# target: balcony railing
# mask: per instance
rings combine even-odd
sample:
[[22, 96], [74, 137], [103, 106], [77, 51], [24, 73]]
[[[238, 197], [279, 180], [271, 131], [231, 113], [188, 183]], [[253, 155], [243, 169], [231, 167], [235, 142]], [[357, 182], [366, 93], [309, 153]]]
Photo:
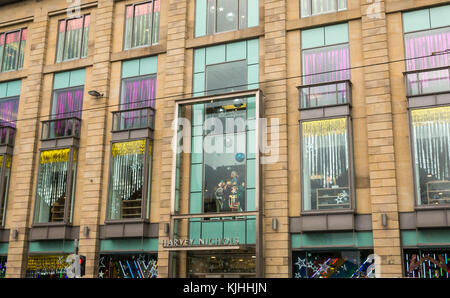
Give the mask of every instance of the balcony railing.
[[72, 137], [79, 138], [81, 130], [81, 119], [74, 117], [64, 118], [42, 121], [42, 128], [41, 139], [46, 140]]
[[348, 79], [343, 81], [339, 81], [322, 83], [309, 85], [299, 86], [297, 87], [299, 91], [299, 105], [300, 109], [304, 109], [320, 107], [325, 106], [342, 104], [351, 103], [351, 83]]
[[7, 145], [13, 147], [14, 143], [15, 136], [16, 130], [15, 128], [10, 126], [4, 125], [0, 125], [0, 146]]
[[436, 68], [423, 70], [410, 71], [404, 73], [405, 77], [406, 84], [407, 96], [417, 96], [434, 94], [439, 93], [450, 92], [450, 66]]
[[112, 129], [114, 131], [134, 130], [135, 129], [149, 128], [154, 131], [154, 123], [155, 109], [152, 107], [142, 107], [144, 108], [130, 109], [118, 111], [113, 112]]

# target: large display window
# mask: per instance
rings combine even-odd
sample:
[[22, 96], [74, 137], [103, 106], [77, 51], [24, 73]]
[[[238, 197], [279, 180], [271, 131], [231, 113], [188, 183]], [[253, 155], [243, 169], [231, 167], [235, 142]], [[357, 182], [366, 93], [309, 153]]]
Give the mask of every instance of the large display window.
[[99, 271], [98, 278], [156, 278], [158, 273], [157, 254], [143, 254], [108, 254], [100, 255], [99, 262]]
[[68, 254], [62, 255], [35, 255], [29, 256], [27, 260], [26, 273], [26, 278], [39, 278], [44, 279], [63, 278], [67, 278], [67, 270], [70, 266], [70, 264], [66, 262]]
[[404, 251], [404, 256], [405, 276], [412, 278], [449, 278], [450, 272], [450, 249], [409, 249]]

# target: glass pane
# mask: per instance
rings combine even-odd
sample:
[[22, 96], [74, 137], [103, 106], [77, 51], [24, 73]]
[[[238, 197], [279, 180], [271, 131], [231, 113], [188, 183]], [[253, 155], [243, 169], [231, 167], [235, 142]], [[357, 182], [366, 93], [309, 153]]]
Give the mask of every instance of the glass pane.
[[132, 47], [137, 47], [146, 45], [150, 45], [151, 39], [152, 12], [152, 2], [146, 3], [135, 6], [134, 17], [134, 25], [133, 34]]
[[411, 114], [414, 154], [414, 164], [418, 194], [417, 192], [418, 205], [431, 205], [446, 204], [450, 203], [450, 107], [441, 107], [437, 108], [418, 110], [413, 110]]
[[[27, 29], [23, 29], [22, 32], [21, 38], [21, 42], [19, 54], [18, 69], [22, 69], [23, 68], [24, 58], [25, 47], [26, 43], [27, 33]], [[0, 51], [1, 53], [1, 49]]]
[[[0, 101], [0, 125], [3, 126], [9, 126], [16, 127], [17, 113], [18, 112], [19, 98], [17, 97], [12, 97], [14, 98], [9, 98], [1, 100]], [[5, 133], [5, 131], [2, 132]]]
[[61, 20], [60, 22], [59, 20], [58, 31], [58, 40], [56, 58], [56, 62], [60, 62], [63, 60], [63, 56], [65, 39], [65, 27], [66, 23], [65, 20]]
[[228, 31], [237, 30], [238, 19], [238, 0], [217, 0], [217, 22], [216, 20], [217, 28], [217, 32], [223, 32]]
[[67, 174], [70, 149], [61, 149], [45, 151], [42, 151], [40, 155], [40, 162], [37, 180], [36, 202], [34, 223], [60, 222], [64, 220], [64, 214], [67, 184]]
[[131, 43], [133, 27], [133, 6], [131, 5], [126, 7], [125, 26], [124, 48], [124, 49], [128, 49], [131, 48]]
[[327, 13], [333, 12], [336, 11], [336, 0], [311, 0], [312, 2], [312, 15]]
[[142, 140], [117, 143], [112, 144], [112, 149], [110, 175], [109, 206], [108, 219], [116, 219], [141, 218], [141, 208], [143, 185], [145, 153], [145, 141]]
[[159, 35], [160, 15], [160, 0], [156, 0], [155, 2], [154, 0], [154, 6], [153, 11], [154, 9], [153, 16], [153, 27], [152, 40], [152, 44], [157, 44], [159, 40]]
[[3, 56], [3, 51], [5, 39], [3, 38], [5, 37], [4, 34], [0, 34], [0, 71], [1, 69], [2, 62]]
[[[405, 35], [405, 46], [407, 71], [411, 71], [424, 69], [441, 67], [450, 65], [450, 53], [444, 54], [443, 52], [450, 48], [450, 28], [442, 28], [444, 29], [432, 30], [424, 32], [414, 33]], [[433, 53], [440, 53], [434, 56]]]
[[310, 10], [311, 12], [311, 6], [310, 8], [311, 0], [301, 0], [301, 17], [307, 17], [311, 15]]
[[17, 63], [19, 56], [19, 47], [21, 35], [19, 30], [15, 32], [9, 33], [5, 35], [5, 43], [3, 56], [2, 69], [3, 73], [5, 71], [17, 70]]
[[342, 45], [338, 46], [332, 46], [324, 48], [303, 51], [303, 72], [305, 76], [303, 80], [304, 85], [316, 84], [317, 83], [338, 81], [350, 79], [350, 62], [348, 45]]
[[239, 29], [243, 29], [248, 27], [247, 10], [247, 0], [239, 0]]
[[63, 119], [51, 123], [49, 134], [49, 138], [74, 135], [76, 131], [72, 131], [73, 129], [79, 132], [80, 128], [80, 124], [77, 120], [74, 124], [72, 120], [64, 120], [68, 118], [76, 117], [81, 119], [83, 100], [83, 95], [84, 91], [83, 88], [75, 88], [77, 89], [63, 90], [58, 90], [54, 92], [52, 112], [52, 119]]
[[247, 90], [247, 63], [244, 59], [244, 61], [231, 62], [220, 64], [214, 65], [210, 65], [206, 67], [206, 86], [208, 94], [215, 94], [243, 90]]
[[83, 22], [83, 18], [77, 18], [73, 19], [67, 20], [66, 32], [65, 37], [65, 42], [63, 54], [63, 60], [67, 60], [80, 58], [81, 54], [81, 49], [83, 29], [84, 27]]
[[374, 278], [374, 272], [366, 271], [371, 269], [368, 267], [374, 263], [374, 259], [368, 257], [374, 252], [371, 250], [352, 251], [350, 250], [338, 250], [334, 251], [328, 251], [316, 252], [312, 251], [302, 252], [294, 251], [292, 256], [293, 276], [296, 278], [364, 278], [371, 274]]
[[81, 57], [85, 57], [87, 56], [88, 44], [89, 37], [90, 19], [90, 15], [86, 15], [88, 16], [85, 16], [84, 27], [83, 37], [82, 44], [82, 48]]
[[303, 210], [312, 210], [335, 209], [350, 208], [350, 196], [351, 192], [349, 188], [349, 157], [348, 142], [347, 121], [345, 117], [340, 119], [322, 120], [302, 123], [302, 167], [303, 171], [302, 175], [303, 181]]
[[347, 8], [347, 0], [338, 0], [338, 10], [346, 10]]
[[6, 164], [4, 170], [3, 167], [3, 160], [5, 157], [5, 155], [0, 155], [0, 171], [3, 170], [5, 175], [3, 182], [3, 191], [0, 195], [0, 227], [4, 225], [5, 221], [7, 203], [9, 190], [9, 186], [11, 167], [11, 161], [12, 157], [8, 155], [6, 155]]
[[99, 264], [99, 277], [102, 278], [157, 278], [157, 254], [108, 254], [106, 255], [100, 255]]

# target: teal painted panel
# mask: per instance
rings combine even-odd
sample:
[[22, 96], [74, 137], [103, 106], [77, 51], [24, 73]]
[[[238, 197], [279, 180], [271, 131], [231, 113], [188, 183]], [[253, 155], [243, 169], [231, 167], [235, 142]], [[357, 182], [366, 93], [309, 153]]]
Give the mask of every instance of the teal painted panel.
[[206, 222], [202, 222], [202, 231], [201, 238], [222, 238], [222, 228], [223, 222], [221, 221], [209, 221], [211, 222], [204, 221]]
[[255, 159], [248, 159], [247, 162], [247, 188], [254, 188], [256, 187], [255, 182], [256, 163]]
[[256, 211], [256, 190], [254, 189], [247, 189], [246, 196], [246, 211]]
[[193, 83], [193, 90], [194, 96], [203, 96], [203, 94], [205, 87], [205, 72], [201, 73], [194, 74]]
[[200, 192], [196, 193], [191, 193], [190, 196], [190, 214], [198, 214], [202, 212], [202, 196]]
[[405, 33], [413, 31], [429, 29], [431, 27], [429, 14], [429, 10], [427, 9], [422, 9], [424, 10], [420, 10], [409, 12], [403, 13], [403, 21], [404, 31]]
[[206, 48], [206, 65], [221, 63], [225, 62], [225, 52], [226, 46], [224, 45], [216, 45], [218, 46], [213, 46]]
[[191, 172], [190, 191], [193, 192], [201, 192], [202, 188], [202, 164], [194, 164], [196, 165], [191, 165]]
[[250, 130], [255, 130], [256, 128], [256, 119], [247, 119], [247, 129]]
[[431, 8], [430, 11], [431, 27], [434, 28], [448, 26], [450, 26], [450, 5], [446, 5], [446, 6]]
[[[252, 220], [247, 220], [247, 235], [246, 244], [256, 244], [256, 218]], [[254, 218], [249, 216], [248, 219], [252, 218]]]
[[254, 64], [258, 64], [259, 62], [259, 39], [253, 39], [247, 41], [247, 60], [249, 65]]
[[206, 25], [207, 1], [205, 0], [196, 0], [195, 11], [195, 37], [203, 36], [206, 35]]
[[256, 119], [256, 97], [252, 96], [254, 97], [249, 97], [247, 100], [247, 119]]
[[192, 129], [192, 136], [201, 136], [203, 133], [203, 126], [194, 126]]
[[231, 43], [226, 45], [226, 61], [228, 62], [238, 60], [243, 60], [247, 58], [247, 45], [246, 41], [240, 41], [242, 42], [237, 42]]
[[205, 70], [205, 58], [206, 52], [205, 48], [201, 48], [203, 49], [196, 49], [194, 52], [194, 73], [204, 72]]
[[309, 29], [307, 30], [303, 30], [301, 34], [302, 36], [301, 43], [302, 41], [302, 49], [304, 49], [323, 46], [325, 45], [324, 32], [324, 27], [320, 27], [320, 28]]
[[238, 238], [240, 243], [242, 243], [246, 241], [245, 232], [245, 228], [246, 222], [242, 220], [236, 220], [234, 221], [225, 221], [224, 224], [224, 234], [223, 238], [229, 238], [231, 239]]
[[362, 247], [368, 247], [373, 246], [373, 237], [371, 232], [360, 232], [356, 233], [348, 232], [334, 233], [309, 233], [299, 234], [292, 237], [292, 248], [312, 248], [316, 247], [321, 248], [329, 246], [332, 247], [340, 246], [345, 247], [349, 246]]
[[7, 91], [7, 84], [6, 82], [4, 83], [0, 83], [0, 98], [6, 97]]
[[252, 159], [256, 158], [256, 147], [255, 138], [256, 134], [255, 131], [247, 131], [247, 159]]
[[196, 126], [203, 126], [203, 120], [204, 104], [196, 104], [194, 105], [193, 106], [193, 125]]
[[153, 57], [148, 57], [140, 59], [139, 64], [140, 62], [139, 71], [139, 75], [144, 75], [153, 74], [157, 73], [157, 56], [151, 56]]
[[100, 247], [100, 251], [127, 251], [131, 252], [140, 251], [158, 251], [158, 238], [131, 238], [129, 239], [113, 239], [101, 240]]
[[402, 245], [405, 246], [416, 246], [417, 244], [417, 237], [416, 230], [411, 230], [409, 231], [401, 231], [401, 237]]
[[[203, 136], [199, 135], [201, 136], [196, 136], [192, 138], [192, 143], [191, 162], [192, 164], [201, 163], [202, 163], [203, 151]], [[199, 127], [202, 129], [202, 126]]]
[[325, 29], [325, 45], [330, 45], [342, 43], [346, 43], [349, 41], [348, 30], [348, 25], [349, 24], [345, 23], [343, 24], [339, 24], [331, 26], [326, 26]]
[[259, 25], [259, 5], [258, 0], [248, 0], [248, 5], [247, 3], [248, 10], [247, 8], [248, 14], [248, 27], [254, 27]]
[[247, 74], [248, 76], [248, 88], [249, 90], [258, 88], [259, 84], [259, 65], [257, 64], [253, 65], [249, 65]]
[[189, 227], [189, 239], [193, 239], [194, 240], [194, 244], [199, 244], [200, 235], [201, 229], [201, 222], [190, 220]]
[[7, 255], [8, 253], [8, 251], [9, 243], [0, 243], [0, 255]]
[[13, 81], [7, 82], [7, 88], [6, 97], [17, 96], [21, 95], [20, 94], [21, 88], [21, 80], [17, 80]]
[[73, 253], [74, 251], [74, 242], [72, 241], [67, 241], [55, 240], [53, 241], [34, 241], [29, 243], [29, 252], [32, 253], [48, 253], [52, 252], [65, 253]]
[[137, 76], [139, 75], [139, 69], [140, 63], [139, 59], [134, 59], [136, 60], [131, 60], [123, 62], [122, 65], [122, 78]]
[[54, 89], [66, 88], [70, 86], [70, 72], [62, 72], [60, 73], [56, 73], [54, 76]]
[[70, 76], [69, 87], [79, 86], [84, 85], [85, 81], [85, 69], [77, 69], [79, 70], [74, 70], [70, 72]]
[[418, 239], [418, 243], [421, 244], [439, 244], [443, 243], [450, 244], [450, 229], [432, 229], [430, 230], [422, 231], [418, 231], [417, 233]]

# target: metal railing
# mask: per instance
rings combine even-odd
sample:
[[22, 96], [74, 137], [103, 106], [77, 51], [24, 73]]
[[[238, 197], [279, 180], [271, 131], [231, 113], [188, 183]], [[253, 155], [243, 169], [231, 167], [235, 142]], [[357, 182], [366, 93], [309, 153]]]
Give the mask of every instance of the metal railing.
[[348, 80], [344, 80], [342, 81], [328, 82], [308, 85], [298, 86], [299, 96], [299, 105], [300, 109], [304, 109], [320, 107], [325, 106], [342, 104], [351, 103], [351, 82]]
[[148, 128], [154, 131], [154, 125], [155, 109], [152, 107], [141, 107], [143, 108], [129, 109], [117, 111], [112, 112], [113, 116], [112, 123], [112, 131], [120, 131], [137, 129]]
[[78, 138], [80, 137], [81, 127], [81, 119], [74, 117], [70, 117], [68, 118], [62, 118], [42, 121], [42, 125], [41, 140], [48, 140], [53, 139], [73, 137]]
[[12, 147], [14, 144], [14, 142], [16, 130], [14, 127], [3, 124], [0, 124], [0, 145], [7, 145]]
[[404, 72], [406, 88], [408, 97], [426, 95], [439, 93], [450, 92], [450, 66], [428, 69], [419, 70]]

